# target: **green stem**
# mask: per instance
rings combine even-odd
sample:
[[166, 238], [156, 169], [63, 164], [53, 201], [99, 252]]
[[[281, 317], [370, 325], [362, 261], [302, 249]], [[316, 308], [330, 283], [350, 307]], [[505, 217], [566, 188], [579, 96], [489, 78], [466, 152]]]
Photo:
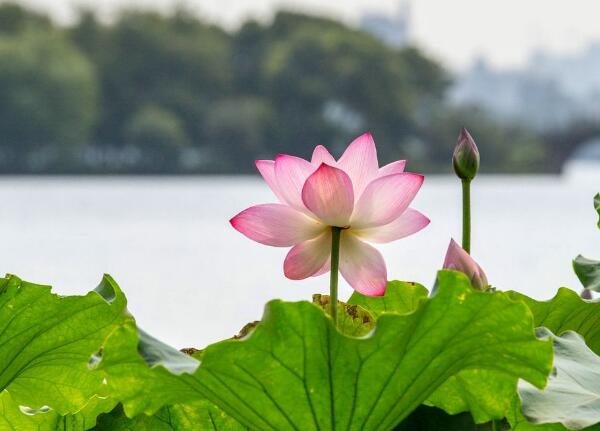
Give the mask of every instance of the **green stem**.
[[497, 423], [494, 419], [491, 423], [492, 429], [492, 431], [497, 431], [498, 427], [497, 429]]
[[340, 240], [342, 228], [333, 226], [332, 229], [331, 261], [330, 280], [330, 313], [334, 324], [337, 328], [337, 313], [338, 291], [338, 278], [339, 260]]
[[462, 220], [463, 224], [462, 237], [462, 246], [465, 251], [470, 254], [471, 246], [471, 216], [470, 193], [470, 180], [462, 179], [462, 208], [463, 216]]

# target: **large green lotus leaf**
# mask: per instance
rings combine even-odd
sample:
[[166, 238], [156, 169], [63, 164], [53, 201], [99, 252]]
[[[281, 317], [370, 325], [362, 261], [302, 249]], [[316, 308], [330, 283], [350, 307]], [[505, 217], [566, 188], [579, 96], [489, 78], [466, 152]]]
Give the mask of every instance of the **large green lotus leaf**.
[[206, 397], [240, 422], [254, 429], [265, 430], [318, 429], [383, 430], [391, 429], [422, 403], [437, 388], [450, 377], [464, 370], [495, 369], [516, 379], [520, 377], [542, 387], [550, 370], [552, 353], [550, 343], [535, 339], [530, 312], [524, 305], [511, 300], [503, 293], [475, 292], [464, 274], [443, 270], [439, 275], [437, 292], [430, 300], [422, 301], [414, 313], [404, 315], [382, 314], [371, 336], [358, 339], [345, 336], [339, 333], [320, 309], [308, 302], [288, 303], [274, 300], [268, 304], [262, 322], [245, 341], [226, 341], [207, 347], [202, 356], [202, 364], [194, 376], [179, 376], [186, 380], [195, 380]]
[[[102, 353], [99, 357], [98, 370], [106, 374], [111, 395], [118, 398], [123, 405], [124, 410], [129, 417], [135, 417], [140, 414], [152, 417], [158, 409], [166, 405], [180, 405], [195, 400], [203, 399], [202, 390], [194, 380], [177, 378], [184, 373], [193, 374], [199, 365], [199, 359], [203, 352], [197, 351], [190, 357], [155, 339], [136, 327], [135, 322], [132, 321], [116, 330], [101, 349]], [[363, 336], [373, 329], [374, 322], [370, 314], [359, 306], [340, 303], [338, 305], [339, 321], [344, 333], [348, 335]], [[252, 322], [245, 326], [232, 340], [241, 340], [247, 338], [260, 322]], [[329, 308], [329, 297], [324, 295], [314, 295], [313, 302], [327, 312]], [[158, 394], [153, 396], [148, 394]]]
[[[234, 431], [247, 430], [217, 407], [203, 398], [196, 381], [190, 377], [195, 373], [200, 363], [198, 359], [203, 352], [197, 351], [194, 356], [185, 354], [157, 340], [136, 326], [135, 321], [130, 321], [115, 330], [103, 345], [97, 355], [95, 371], [106, 377], [107, 384], [111, 397], [122, 402], [112, 413], [99, 416], [96, 431], [117, 431], [121, 430], [142, 431], [163, 431], [225, 430]], [[246, 326], [237, 338], [245, 338], [255, 327], [254, 323]]]
[[51, 293], [50, 287], [25, 282], [14, 276], [0, 279], [0, 389], [5, 407], [9, 396], [12, 403], [19, 406], [23, 411], [38, 412], [50, 409], [57, 415], [77, 414], [92, 398], [106, 390], [102, 375], [90, 371], [89, 362], [92, 355], [113, 331], [131, 318], [126, 312], [126, 299], [116, 284], [109, 276], [105, 276], [96, 290], [84, 296], [72, 296], [62, 297]]
[[523, 406], [522, 411], [525, 417], [532, 423], [560, 423], [570, 429], [579, 430], [600, 423], [600, 358], [586, 346], [585, 341], [579, 334], [569, 331], [558, 337], [545, 328], [539, 328], [540, 336], [552, 338], [555, 352], [553, 372], [548, 381], [547, 387], [542, 391], [522, 381], [519, 387], [519, 393]]
[[115, 406], [115, 402], [108, 398], [93, 397], [79, 412], [62, 416], [58, 414], [52, 409], [48, 408], [44, 408], [34, 411], [23, 408], [15, 403], [9, 392], [5, 391], [0, 394], [0, 429], [5, 430], [28, 431], [85, 431], [95, 428], [97, 418], [100, 414], [111, 411]]
[[[134, 417], [140, 413], [154, 414], [160, 407], [191, 403], [206, 398], [236, 420], [252, 429], [265, 430], [301, 429], [306, 430], [340, 428], [360, 430], [392, 429], [448, 378], [466, 369], [497, 369], [515, 378], [522, 377], [539, 386], [543, 385], [550, 368], [551, 344], [535, 339], [530, 313], [524, 305], [511, 300], [503, 293], [475, 292], [466, 277], [460, 273], [444, 271], [439, 274], [438, 291], [432, 299], [419, 298], [414, 313], [402, 315], [382, 314], [374, 330], [367, 336], [357, 338], [344, 335], [337, 331], [321, 308], [309, 302], [289, 303], [274, 300], [267, 305], [262, 322], [244, 338], [226, 341], [210, 346], [201, 353], [201, 365], [194, 373], [191, 367], [149, 363], [134, 325], [123, 326], [105, 345], [99, 369], [106, 373], [111, 393], [122, 401], [128, 417]], [[169, 372], [168, 367], [179, 372]]]
[[[470, 412], [476, 422], [481, 423], [503, 418], [508, 410], [515, 395], [518, 381], [514, 374], [497, 368], [480, 368], [476, 369], [466, 369], [452, 376], [443, 384], [427, 399], [426, 404], [439, 407], [453, 415], [463, 412]], [[375, 316], [385, 312], [403, 314], [414, 309], [427, 294], [426, 289], [419, 285], [413, 283], [391, 282], [384, 297], [366, 297], [357, 293], [353, 294], [349, 302], [360, 304]], [[464, 276], [460, 273], [447, 271], [446, 274], [452, 274], [455, 279], [462, 280]], [[438, 279], [437, 288], [441, 287], [443, 280]], [[531, 322], [531, 316], [526, 316], [526, 322]], [[546, 358], [547, 363], [552, 360]]]
[[[600, 302], [584, 300], [575, 292], [562, 287], [552, 299], [545, 301], [538, 301], [516, 292], [509, 292], [512, 298], [523, 301], [531, 310], [534, 316], [534, 322], [537, 327], [544, 327], [556, 334], [561, 335], [567, 331], [575, 331], [584, 337], [587, 346], [597, 354], [600, 353]], [[510, 412], [507, 416], [515, 431], [563, 431], [567, 429], [562, 424], [531, 424], [520, 412], [520, 401], [516, 398]], [[593, 426], [590, 430], [600, 430], [600, 426]]]
[[539, 301], [516, 292], [507, 292], [513, 299], [523, 301], [529, 308], [533, 314], [535, 327], [546, 327], [555, 334], [560, 335], [567, 331], [574, 331], [583, 336], [587, 344], [596, 354], [600, 354], [600, 302], [584, 300], [575, 292], [566, 288], [560, 288], [557, 293], [552, 299], [545, 301]]
[[153, 416], [139, 415], [132, 419], [128, 418], [121, 406], [109, 414], [102, 415], [98, 419], [98, 424], [94, 431], [243, 431], [248, 429], [226, 415], [210, 402], [200, 400], [188, 403], [165, 407], [160, 410]]
[[357, 292], [353, 293], [348, 302], [351, 305], [357, 305], [366, 310], [376, 319], [384, 313], [406, 314], [412, 312], [417, 309], [421, 301], [428, 297], [428, 292], [426, 288], [419, 284], [411, 282], [393, 281], [389, 281], [384, 296], [376, 297], [365, 296]]
[[579, 254], [573, 261], [573, 268], [582, 285], [586, 288], [600, 293], [600, 261], [589, 259]]

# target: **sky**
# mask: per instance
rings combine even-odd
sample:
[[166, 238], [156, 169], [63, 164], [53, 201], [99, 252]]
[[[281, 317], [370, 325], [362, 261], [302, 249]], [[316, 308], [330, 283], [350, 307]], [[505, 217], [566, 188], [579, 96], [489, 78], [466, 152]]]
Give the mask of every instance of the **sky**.
[[597, 21], [600, 14], [600, 1], [596, 0], [329, 0], [111, 0], [15, 0], [22, 4], [47, 11], [63, 22], [72, 21], [76, 7], [87, 6], [97, 10], [106, 18], [120, 8], [134, 6], [169, 11], [176, 5], [180, 4], [214, 22], [233, 28], [248, 17], [264, 20], [269, 19], [275, 10], [282, 8], [326, 15], [340, 19], [350, 24], [356, 24], [364, 13], [396, 14], [402, 4], [409, 4], [412, 41], [453, 69], [462, 70], [480, 58], [485, 58], [493, 66], [504, 69], [524, 66], [529, 56], [538, 49], [554, 53], [575, 53], [586, 48], [591, 42], [600, 41], [600, 26]]

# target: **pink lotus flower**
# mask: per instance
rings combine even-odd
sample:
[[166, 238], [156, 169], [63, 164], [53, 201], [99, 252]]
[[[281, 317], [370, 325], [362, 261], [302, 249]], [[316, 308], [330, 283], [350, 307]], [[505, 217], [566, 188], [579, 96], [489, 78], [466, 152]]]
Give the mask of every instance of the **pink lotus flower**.
[[422, 229], [429, 223], [429, 219], [409, 206], [422, 184], [424, 176], [412, 173], [404, 173], [405, 161], [400, 160], [379, 168], [375, 144], [371, 135], [367, 133], [355, 139], [337, 162], [323, 145], [315, 148], [310, 162], [290, 155], [280, 155], [274, 160], [258, 160], [255, 165], [281, 203], [256, 205], [241, 212], [230, 221], [233, 227], [252, 240], [271, 246], [292, 247], [284, 261], [284, 274], [290, 279], [298, 280], [323, 274], [330, 270], [332, 226], [343, 228], [340, 243], [340, 273], [356, 291], [366, 295], [383, 295], [387, 284], [387, 269], [381, 254], [373, 247], [365, 242], [386, 243], [408, 236]]
[[464, 273], [469, 277], [474, 288], [481, 290], [485, 290], [489, 285], [487, 278], [483, 270], [465, 250], [452, 239], [451, 240], [447, 252], [443, 266], [444, 269], [452, 269]]

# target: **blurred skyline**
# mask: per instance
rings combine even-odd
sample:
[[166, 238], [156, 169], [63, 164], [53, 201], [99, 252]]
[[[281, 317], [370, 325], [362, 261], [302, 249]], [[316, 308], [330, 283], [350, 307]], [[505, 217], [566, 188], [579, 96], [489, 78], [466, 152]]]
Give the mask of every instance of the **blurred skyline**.
[[[578, 53], [562, 54], [538, 49], [529, 56], [526, 66], [498, 70], [489, 57], [479, 55], [469, 68], [456, 72], [417, 42], [413, 25], [417, 3], [403, 3], [396, 13], [363, 12], [352, 26], [313, 9], [310, 14], [280, 9], [272, 19], [257, 22], [246, 15], [243, 24], [232, 28], [200, 13], [191, 12], [192, 5], [175, 5], [169, 10], [145, 5], [138, 1], [136, 9], [116, 8], [111, 18], [109, 4], [103, 2], [101, 10], [76, 8], [75, 19], [56, 16], [61, 10], [53, 5], [53, 14], [30, 5], [3, 3], [0, 7], [0, 121], [0, 171], [4, 173], [84, 173], [241, 174], [255, 171], [250, 161], [280, 153], [309, 154], [314, 143], [325, 143], [335, 152], [366, 129], [373, 132], [378, 142], [381, 160], [392, 160], [399, 154], [411, 160], [412, 169], [438, 173], [449, 172], [448, 154], [461, 126], [469, 128], [487, 155], [486, 173], [560, 172], [570, 159], [600, 160], [600, 39], [592, 41]], [[479, 11], [470, 21], [483, 22]]]
[[186, 8], [211, 21], [230, 28], [237, 28], [245, 19], [252, 18], [264, 21], [270, 19], [276, 11], [282, 9], [326, 15], [357, 25], [365, 14], [379, 14], [393, 16], [403, 12], [408, 13], [409, 27], [408, 36], [411, 42], [416, 44], [454, 70], [465, 69], [484, 57], [495, 68], [512, 68], [526, 66], [531, 56], [543, 51], [552, 54], [578, 54], [600, 39], [600, 28], [597, 24], [597, 17], [600, 12], [600, 3], [593, 0], [572, 0], [568, 2], [556, 0], [530, 0], [525, 2], [517, 0], [492, 1], [462, 0], [443, 2], [432, 0], [333, 0], [326, 2], [315, 0], [106, 0], [100, 2], [91, 0], [20, 0], [19, 3], [47, 12], [61, 22], [70, 22], [75, 19], [79, 8], [90, 8], [96, 11], [104, 18], [109, 19], [124, 8], [142, 8], [168, 12], [179, 6]]

